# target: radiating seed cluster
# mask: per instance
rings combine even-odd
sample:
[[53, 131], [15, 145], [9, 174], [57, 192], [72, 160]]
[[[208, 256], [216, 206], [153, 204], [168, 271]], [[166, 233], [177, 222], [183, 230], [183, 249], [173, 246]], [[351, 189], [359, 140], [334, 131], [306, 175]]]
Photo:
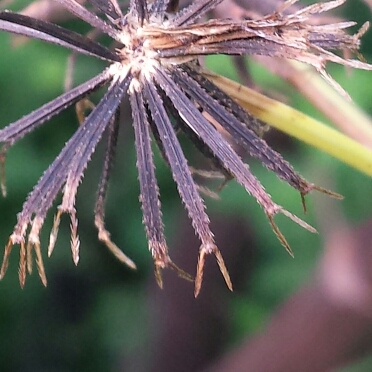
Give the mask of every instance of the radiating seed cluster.
[[[176, 11], [179, 2], [166, 0], [131, 0], [128, 12], [125, 16], [115, 0], [89, 0], [88, 2], [108, 18], [103, 19], [74, 0], [59, 0], [70, 12], [112, 38], [117, 43], [113, 51], [95, 41], [50, 23], [7, 11], [0, 12], [0, 29], [57, 44], [77, 52], [103, 59], [109, 65], [101, 73], [6, 127], [0, 131], [0, 141], [3, 145], [0, 159], [5, 159], [7, 149], [24, 136], [68, 107], [79, 102], [103, 86], [107, 86], [106, 93], [70, 139], [55, 160], [44, 173], [26, 200], [6, 247], [0, 277], [5, 275], [11, 250], [14, 245], [20, 245], [19, 282], [24, 285], [27, 273], [31, 273], [34, 253], [41, 281], [47, 284], [42, 257], [39, 235], [47, 213], [58, 194], [62, 192], [62, 202], [58, 208], [50, 236], [48, 251], [50, 257], [54, 247], [62, 214], [67, 213], [71, 221], [71, 249], [74, 262], [78, 264], [80, 245], [75, 197], [86, 167], [103, 133], [107, 132], [107, 143], [95, 206], [95, 221], [99, 239], [122, 261], [134, 269], [136, 265], [113, 242], [105, 226], [105, 202], [112, 163], [114, 159], [118, 132], [123, 124], [119, 119], [119, 105], [126, 96], [131, 104], [143, 218], [149, 246], [154, 262], [157, 282], [162, 286], [161, 270], [169, 266], [182, 277], [192, 280], [191, 276], [176, 266], [170, 258], [165, 237], [153, 156], [153, 144], [157, 145], [164, 160], [171, 170], [178, 192], [201, 244], [195, 279], [195, 296], [200, 292], [206, 255], [214, 254], [228, 287], [233, 288], [221, 254], [215, 242], [202, 196], [200, 191], [207, 191], [194, 182], [194, 173], [205, 174], [190, 167], [180, 145], [178, 133], [186, 135], [210, 162], [213, 172], [225, 180], [221, 186], [233, 178], [259, 203], [283, 246], [292, 254], [290, 247], [274, 221], [274, 216], [280, 212], [313, 233], [313, 228], [274, 202], [234, 148], [239, 146], [299, 192], [304, 204], [304, 196], [314, 189], [338, 196], [306, 181], [275, 151], [261, 138], [263, 124], [254, 118], [208, 79], [198, 61], [198, 56], [214, 54], [257, 54], [295, 59], [312, 65], [335, 87], [340, 88], [325, 72], [325, 62], [331, 61], [358, 68], [371, 69], [371, 65], [353, 60], [346, 60], [331, 52], [337, 49], [358, 50], [361, 33], [350, 37], [343, 30], [353, 22], [325, 25], [313, 25], [309, 20], [312, 16], [339, 6], [344, 0], [316, 3], [291, 14], [285, 14], [279, 11], [262, 19], [237, 22], [222, 19], [198, 22], [202, 16], [219, 4], [223, 0], [199, 0], [182, 10]], [[289, 0], [281, 10], [295, 2]]]

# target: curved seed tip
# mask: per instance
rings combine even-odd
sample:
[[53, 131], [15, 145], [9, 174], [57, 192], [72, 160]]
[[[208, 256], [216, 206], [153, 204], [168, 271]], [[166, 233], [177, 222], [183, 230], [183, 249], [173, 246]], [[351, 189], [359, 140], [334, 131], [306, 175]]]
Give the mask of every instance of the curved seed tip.
[[121, 249], [116, 246], [116, 244], [111, 241], [107, 241], [109, 242], [105, 242], [105, 243], [108, 248], [114, 255], [117, 259], [129, 267], [134, 270], [138, 269], [137, 268], [136, 264], [126, 255], [124, 253]]
[[313, 185], [313, 189], [320, 192], [325, 194], [329, 196], [340, 200], [344, 199], [344, 196], [340, 194], [327, 189], [319, 186]]
[[221, 253], [215, 245], [213, 245], [212, 249], [210, 245], [202, 245], [199, 255], [197, 268], [197, 272], [195, 280], [195, 286], [194, 293], [195, 299], [199, 295], [201, 288], [203, 278], [203, 274], [205, 261], [205, 256], [213, 252], [217, 260], [218, 265], [221, 272], [226, 283], [226, 284], [230, 291], [233, 291], [233, 286], [227, 269], [225, 264]]
[[163, 288], [163, 283], [161, 271], [162, 269], [163, 268], [156, 264], [155, 263], [155, 267], [154, 272], [156, 281], [158, 285], [162, 290]]
[[294, 257], [293, 251], [291, 249], [287, 241], [284, 236], [281, 232], [278, 227], [275, 223], [272, 216], [271, 215], [267, 215], [271, 226], [272, 226], [272, 228], [277, 237], [283, 246], [292, 258], [293, 257]]
[[[284, 209], [279, 210], [280, 214], [281, 213], [292, 220], [292, 221], [296, 223], [300, 226], [309, 231], [312, 233], [317, 233], [317, 230], [313, 227], [295, 215], [291, 213]], [[269, 219], [271, 218], [272, 219], [271, 215], [269, 218]]]
[[48, 257], [50, 257], [54, 249], [56, 242], [58, 234], [62, 211], [59, 208], [54, 218], [53, 224], [49, 239], [49, 243], [47, 251], [48, 253]]
[[78, 265], [80, 257], [79, 255], [80, 241], [78, 236], [71, 235], [71, 249], [73, 261], [76, 266]]
[[52, 254], [55, 246], [56, 240], [55, 236], [51, 232], [50, 236], [49, 243], [48, 247], [47, 252], [48, 257], [51, 257]]
[[169, 259], [169, 261], [167, 265], [168, 266], [172, 269], [176, 271], [178, 276], [181, 278], [191, 282], [194, 282], [194, 277], [193, 279], [192, 275], [191, 275], [180, 268], [175, 264], [174, 263], [174, 262]]
[[135, 270], [137, 269], [136, 264], [126, 255], [124, 253], [116, 244], [111, 241], [109, 237], [102, 239], [102, 236], [99, 232], [99, 239], [104, 242], [106, 246], [114, 255], [118, 260], [125, 264], [132, 269]]
[[32, 251], [33, 245], [28, 241], [26, 249], [27, 257], [27, 270], [30, 275], [32, 274], [33, 268], [32, 255]]
[[25, 285], [25, 279], [24, 277], [22, 281], [20, 276], [19, 280], [21, 289], [23, 289]]
[[173, 262], [169, 257], [166, 257], [166, 259], [159, 260], [158, 262], [154, 261], [155, 267], [154, 272], [157, 283], [160, 288], [163, 289], [163, 288], [162, 270], [167, 267], [172, 269], [176, 272], [178, 276], [188, 281], [193, 282], [194, 282], [194, 280], [192, 276], [183, 270], [181, 269], [175, 264]]
[[47, 280], [44, 268], [42, 261], [40, 265], [38, 263], [37, 267], [38, 265], [38, 271], [39, 277], [41, 281], [45, 288], [46, 286], [47, 288]]
[[233, 287], [232, 282], [229, 275], [228, 271], [225, 264], [221, 253], [218, 249], [217, 246], [214, 252], [214, 253], [216, 257], [218, 265], [226, 283], [226, 284], [230, 291], [233, 291]]
[[39, 276], [41, 281], [46, 288], [47, 285], [47, 281], [44, 266], [42, 257], [41, 252], [40, 244], [39, 243], [35, 243], [34, 246], [34, 248], [36, 256], [36, 263], [38, 271]]
[[71, 235], [70, 239], [72, 256], [75, 265], [77, 266], [79, 261], [79, 256], [80, 242], [77, 230], [78, 226], [78, 220], [77, 220], [75, 212], [71, 212], [73, 213], [70, 213], [70, 218], [71, 222], [70, 225]]
[[306, 195], [310, 192], [314, 190], [318, 191], [331, 197], [341, 200], [344, 198], [342, 194], [337, 193], [325, 188], [312, 184], [307, 184], [300, 192], [301, 200], [304, 212], [306, 215], [307, 211], [305, 196]]
[[125, 264], [130, 268], [134, 270], [137, 270], [137, 267], [133, 260], [132, 260], [119, 249], [118, 255], [116, 256], [119, 260]]
[[[79, 256], [79, 255], [74, 252], [72, 254], [73, 261], [76, 267], [78, 265], [80, 257]], [[74, 249], [76, 248], [71, 248]]]
[[205, 259], [206, 252], [205, 251], [201, 249], [199, 253], [197, 268], [197, 271], [195, 279], [195, 284], [194, 293], [195, 299], [199, 295], [201, 288], [203, 278], [203, 274]]
[[9, 260], [9, 256], [11, 252], [12, 248], [14, 244], [12, 238], [13, 237], [10, 237], [6, 246], [5, 247], [2, 265], [0, 271], [0, 281], [5, 276], [8, 266]]
[[358, 31], [355, 35], [355, 38], [360, 39], [368, 30], [370, 26], [370, 22], [368, 21], [366, 21]]
[[21, 288], [24, 288], [27, 272], [26, 269], [26, 249], [25, 244], [23, 241], [20, 246], [20, 252], [19, 271], [19, 280]]
[[96, 215], [95, 218], [95, 224], [98, 230], [98, 239], [103, 242], [106, 246], [114, 255], [118, 260], [125, 264], [132, 269], [135, 270], [137, 269], [136, 264], [126, 255], [124, 253], [110, 238], [110, 233], [105, 229], [104, 222], [101, 217]]

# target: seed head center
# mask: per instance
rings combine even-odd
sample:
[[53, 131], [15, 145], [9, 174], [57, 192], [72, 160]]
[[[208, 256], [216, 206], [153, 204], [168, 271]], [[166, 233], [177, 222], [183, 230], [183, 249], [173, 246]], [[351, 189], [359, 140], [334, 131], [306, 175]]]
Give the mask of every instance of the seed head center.
[[154, 72], [156, 67], [159, 66], [159, 59], [156, 52], [150, 46], [148, 37], [142, 35], [141, 29], [147, 25], [145, 24], [141, 26], [136, 22], [132, 22], [130, 18], [123, 28], [121, 36], [124, 46], [118, 50], [122, 59], [122, 66], [128, 66], [133, 77], [130, 89], [138, 90], [139, 86], [144, 79], [149, 80]]

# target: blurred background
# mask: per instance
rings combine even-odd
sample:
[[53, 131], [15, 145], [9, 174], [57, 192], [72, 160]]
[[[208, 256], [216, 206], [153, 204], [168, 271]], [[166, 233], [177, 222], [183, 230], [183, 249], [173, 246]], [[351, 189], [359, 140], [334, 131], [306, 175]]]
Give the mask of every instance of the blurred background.
[[[117, 245], [136, 262], [138, 270], [132, 271], [118, 262], [98, 239], [94, 223], [94, 200], [101, 167], [103, 144], [99, 146], [87, 170], [77, 198], [81, 250], [79, 266], [75, 267], [70, 252], [68, 216], [63, 216], [57, 243], [52, 257], [47, 260], [45, 251], [53, 219], [53, 211], [48, 214], [41, 236], [49, 287], [43, 288], [36, 272], [29, 278], [23, 291], [18, 284], [18, 246], [13, 249], [7, 274], [0, 284], [0, 370], [5, 371], [199, 371], [207, 369], [223, 371], [307, 371], [338, 370], [344, 372], [372, 371], [372, 312], [357, 304], [368, 290], [368, 269], [358, 297], [354, 306], [324, 305], [329, 297], [322, 286], [328, 273], [334, 278], [344, 278], [355, 293], [348, 265], [358, 255], [348, 254], [343, 244], [364, 249], [361, 262], [370, 268], [372, 219], [372, 183], [369, 177], [326, 155], [272, 129], [265, 137], [308, 180], [342, 194], [345, 200], [338, 201], [315, 192], [307, 196], [308, 213], [304, 216], [299, 194], [254, 161], [250, 162], [252, 170], [275, 201], [316, 227], [320, 234], [312, 234], [278, 215], [276, 220], [294, 251], [295, 259], [291, 258], [281, 246], [257, 203], [236, 182], [229, 182], [220, 194], [220, 200], [205, 199], [217, 241], [234, 283], [234, 292], [228, 292], [213, 257], [207, 258], [203, 287], [199, 299], [194, 299], [192, 283], [185, 282], [172, 271], [164, 271], [164, 290], [157, 288], [143, 227], [129, 107], [124, 103], [118, 151], [107, 200], [106, 225]], [[69, 51], [37, 41], [25, 42], [0, 32], [0, 127], [5, 126], [62, 93]], [[6, 243], [26, 196], [78, 126], [75, 112], [72, 107], [20, 141], [8, 151], [6, 165], [8, 195], [0, 201], [0, 242]], [[178, 196], [169, 171], [157, 154], [156, 162], [165, 226], [172, 259], [186, 271], [195, 273], [199, 245]], [[280, 99], [302, 111], [325, 122], [330, 122], [288, 83], [269, 72], [255, 60], [247, 60], [251, 78], [264, 94]], [[356, 104], [372, 115], [372, 73], [331, 66], [327, 69], [351, 96]], [[365, 1], [349, 0], [336, 14], [360, 25], [371, 18], [371, 11]], [[97, 59], [79, 56], [76, 61], [74, 86], [100, 72], [104, 64]], [[238, 79], [237, 68], [230, 58], [218, 56], [205, 59], [208, 68], [227, 77]], [[367, 61], [372, 61], [372, 34], [370, 30], [363, 38], [362, 53]], [[58, 23], [83, 33], [90, 31], [88, 26], [71, 18]], [[333, 361], [318, 365], [311, 349], [317, 346]], [[292, 369], [284, 364], [270, 362], [272, 367], [264, 367], [265, 359], [292, 360]], [[9, 7], [14, 10], [22, 10], [30, 2], [16, 0]], [[317, 323], [317, 318], [327, 313], [331, 322]], [[289, 350], [298, 345], [304, 353], [302, 360], [297, 349], [291, 357]], [[342, 264], [332, 266], [335, 257], [343, 257]], [[348, 340], [338, 348], [335, 344], [344, 338]], [[289, 356], [281, 349], [288, 343]], [[350, 324], [350, 330], [341, 329], [344, 324]], [[319, 334], [311, 333], [319, 325]], [[329, 338], [320, 338], [323, 330]]]

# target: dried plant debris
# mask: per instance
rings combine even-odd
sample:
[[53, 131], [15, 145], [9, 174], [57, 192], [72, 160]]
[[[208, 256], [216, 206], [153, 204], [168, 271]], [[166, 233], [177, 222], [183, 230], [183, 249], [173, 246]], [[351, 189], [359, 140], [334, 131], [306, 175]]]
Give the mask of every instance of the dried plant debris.
[[143, 218], [150, 251], [153, 257], [157, 282], [162, 286], [161, 270], [172, 267], [181, 277], [192, 280], [190, 276], [175, 265], [170, 258], [165, 237], [152, 149], [152, 137], [159, 148], [172, 173], [182, 200], [201, 243], [195, 281], [195, 297], [200, 293], [205, 256], [211, 253], [215, 256], [228, 287], [233, 288], [221, 254], [215, 242], [204, 203], [177, 136], [179, 131], [188, 136], [199, 151], [211, 161], [215, 170], [228, 180], [234, 178], [255, 198], [264, 211], [274, 231], [287, 251], [292, 254], [290, 247], [274, 221], [275, 214], [281, 213], [311, 232], [316, 232], [313, 228], [274, 202], [235, 150], [239, 145], [280, 178], [299, 191], [302, 198], [313, 189], [325, 191], [302, 178], [282, 156], [267, 145], [261, 137], [262, 128], [260, 123], [204, 76], [197, 59], [200, 55], [223, 54], [235, 55], [252, 54], [290, 58], [313, 65], [333, 86], [339, 87], [325, 71], [325, 64], [329, 61], [356, 68], [371, 69], [370, 65], [356, 60], [344, 59], [333, 52], [346, 50], [357, 52], [360, 38], [366, 27], [355, 35], [349, 35], [343, 30], [355, 23], [349, 22], [328, 25], [311, 25], [311, 16], [339, 7], [345, 1], [339, 0], [315, 4], [285, 15], [281, 12], [295, 1], [288, 1], [282, 9], [261, 19], [237, 22], [215, 18], [202, 23], [197, 23], [204, 14], [219, 4], [223, 0], [199, 0], [177, 12], [177, 1], [157, 0], [149, 4], [144, 0], [131, 0], [128, 13], [124, 15], [115, 0], [89, 0], [91, 4], [107, 17], [100, 18], [75, 0], [58, 0], [68, 11], [114, 39], [119, 46], [113, 51], [94, 41], [57, 25], [8, 11], [0, 11], [0, 29], [60, 45], [69, 49], [105, 60], [108, 65], [101, 73], [6, 127], [0, 131], [0, 140], [3, 144], [1, 158], [4, 163], [7, 149], [25, 135], [70, 106], [77, 103], [105, 85], [107, 91], [39, 180], [25, 202], [14, 229], [6, 246], [0, 276], [5, 275], [11, 250], [14, 245], [20, 245], [20, 259], [19, 276], [21, 287], [25, 284], [26, 274], [32, 272], [32, 257], [35, 250], [37, 267], [43, 284], [47, 283], [42, 258], [39, 235], [47, 213], [60, 191], [64, 196], [56, 215], [50, 238], [48, 256], [52, 253], [57, 236], [61, 214], [68, 213], [71, 220], [71, 246], [74, 263], [78, 264], [80, 247], [75, 197], [85, 169], [103, 133], [108, 132], [107, 148], [97, 195], [95, 218], [99, 238], [122, 261], [134, 269], [134, 264], [111, 240], [104, 222], [106, 193], [120, 125], [118, 108], [122, 100], [128, 95], [132, 111]]

